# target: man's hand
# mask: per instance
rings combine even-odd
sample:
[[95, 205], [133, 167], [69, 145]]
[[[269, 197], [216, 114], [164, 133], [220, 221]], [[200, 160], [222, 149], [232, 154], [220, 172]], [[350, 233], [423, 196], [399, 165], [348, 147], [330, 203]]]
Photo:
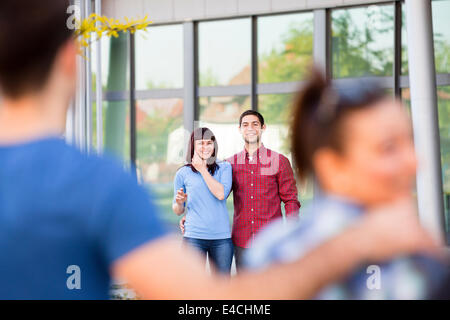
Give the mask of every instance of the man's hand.
[[178, 205], [183, 206], [184, 202], [187, 201], [187, 194], [185, 193], [184, 192], [183, 188], [180, 188], [177, 192], [176, 199], [175, 197], [176, 202]]
[[183, 235], [185, 231], [185, 223], [186, 217], [185, 215], [180, 219], [179, 224], [179, 226], [182, 233]]

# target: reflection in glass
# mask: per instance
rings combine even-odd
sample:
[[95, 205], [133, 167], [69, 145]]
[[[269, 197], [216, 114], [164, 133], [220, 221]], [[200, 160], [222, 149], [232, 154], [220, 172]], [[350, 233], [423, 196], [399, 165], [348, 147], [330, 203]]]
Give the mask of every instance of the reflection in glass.
[[136, 90], [143, 90], [157, 88], [179, 88], [183, 87], [183, 33], [182, 24], [165, 26], [149, 27], [147, 31], [137, 31], [135, 37], [136, 69]]
[[[293, 166], [289, 136], [289, 122], [291, 111], [293, 94], [267, 94], [258, 96], [258, 111], [263, 115], [266, 125], [266, 129], [262, 137], [262, 141], [266, 147], [284, 155], [285, 155]], [[305, 206], [313, 199], [313, 191], [314, 187], [312, 177], [303, 182], [295, 176], [297, 182], [298, 198], [302, 205]], [[284, 206], [281, 207], [284, 213]]]
[[183, 107], [183, 100], [175, 98], [173, 99], [161, 99], [141, 100], [137, 101], [136, 114], [137, 144], [137, 165], [139, 180], [145, 184], [151, 184], [152, 190], [156, 195], [156, 199], [157, 203], [162, 210], [164, 218], [173, 223], [177, 223], [179, 219], [172, 211], [173, 189], [173, 181], [176, 171], [184, 162], [183, 154], [184, 148]]
[[392, 75], [393, 62], [394, 26], [394, 9], [393, 5], [370, 5], [372, 6], [347, 9], [332, 10], [332, 65], [333, 77], [337, 78], [344, 77], [351, 77], [367, 75], [387, 76]]
[[440, 140], [441, 163], [442, 169], [444, 200], [445, 211], [446, 213], [447, 243], [450, 244], [450, 86], [442, 86], [437, 88], [438, 105]]
[[[96, 121], [97, 113], [97, 106], [95, 101], [93, 101], [92, 104], [92, 146], [94, 150], [98, 150], [97, 135], [97, 119]], [[103, 100], [102, 116], [103, 114], [103, 124], [102, 128], [103, 134], [103, 140], [105, 136], [105, 120], [106, 114], [107, 102]]]
[[402, 45], [401, 51], [402, 49], [401, 58], [401, 74], [403, 75], [407, 75], [409, 71], [408, 64], [408, 59], [407, 42], [406, 21], [406, 11], [404, 3], [402, 6], [402, 20], [401, 41], [401, 47]]
[[258, 18], [258, 82], [262, 83], [296, 81], [303, 79], [312, 60], [313, 50], [313, 13], [302, 13], [300, 14], [291, 14], [262, 17]]
[[[432, 1], [432, 10], [433, 32], [434, 41], [435, 59], [436, 73], [450, 73], [450, 20], [448, 16], [450, 12], [450, 0], [441, 0], [437, 1]], [[406, 15], [405, 4], [402, 7], [402, 18], [403, 16], [402, 25], [402, 75], [408, 75], [408, 69], [407, 34], [406, 25]]]
[[288, 123], [291, 104], [292, 94], [267, 94], [258, 96], [258, 110], [264, 117], [267, 127], [262, 137], [264, 144], [271, 149], [285, 155], [290, 159], [290, 147], [288, 139]]
[[[101, 47], [101, 58], [102, 86], [104, 91], [106, 91], [106, 86], [108, 78], [108, 74], [110, 50], [110, 37], [103, 37], [100, 39]], [[90, 46], [91, 50], [91, 57], [92, 83], [92, 91], [96, 93], [96, 84], [97, 62], [97, 43], [94, 43]]]
[[[130, 106], [129, 101], [103, 101], [103, 142], [104, 152], [111, 154], [124, 161], [125, 164], [129, 165], [130, 161]], [[96, 104], [94, 101], [92, 111], [92, 123], [93, 145], [94, 149], [97, 149], [97, 132], [96, 115], [97, 109]]]
[[432, 1], [432, 8], [433, 30], [434, 39], [435, 59], [436, 73], [450, 73], [450, 21], [449, 17], [450, 11], [450, 0], [446, 0], [444, 1]]
[[250, 19], [232, 19], [222, 21], [202, 22], [198, 24], [199, 68], [199, 80], [200, 86], [240, 85], [250, 83], [251, 75], [250, 61], [251, 55], [251, 28]]

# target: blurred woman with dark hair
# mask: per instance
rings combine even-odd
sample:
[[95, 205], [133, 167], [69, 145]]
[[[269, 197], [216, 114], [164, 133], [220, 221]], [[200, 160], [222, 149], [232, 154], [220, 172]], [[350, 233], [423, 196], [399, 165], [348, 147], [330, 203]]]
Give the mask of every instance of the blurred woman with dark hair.
[[228, 212], [226, 205], [226, 200], [230, 192], [232, 184], [232, 169], [230, 164], [224, 161], [217, 164], [218, 145], [214, 135], [209, 128], [198, 128], [192, 132], [186, 154], [186, 165], [179, 169], [176, 174], [174, 184], [174, 192], [173, 211], [179, 216], [187, 210], [184, 235], [184, 241], [197, 248], [211, 260], [219, 272], [229, 275], [233, 256], [233, 245], [231, 239], [231, 230]]
[[[291, 130], [291, 148], [298, 175], [302, 180], [314, 175], [320, 190], [310, 208], [305, 211], [299, 222], [292, 221], [286, 224], [280, 221], [275, 222], [262, 231], [252, 244], [253, 249], [243, 258], [248, 268], [259, 269], [271, 264], [291, 261], [306, 254], [310, 250], [331, 237], [343, 232], [359, 221], [364, 214], [375, 215], [389, 206], [395, 212], [412, 212], [415, 208], [412, 193], [415, 181], [416, 161], [411, 125], [405, 109], [401, 103], [389, 96], [375, 82], [360, 80], [332, 84], [317, 71], [313, 72], [305, 86], [300, 90], [294, 102]], [[325, 288], [317, 297], [327, 299], [423, 299], [438, 282], [443, 269], [437, 261], [425, 255], [408, 257], [398, 258], [384, 264], [372, 265], [368, 264], [341, 282]], [[365, 239], [354, 239], [363, 245]], [[397, 230], [400, 234], [409, 230]]]

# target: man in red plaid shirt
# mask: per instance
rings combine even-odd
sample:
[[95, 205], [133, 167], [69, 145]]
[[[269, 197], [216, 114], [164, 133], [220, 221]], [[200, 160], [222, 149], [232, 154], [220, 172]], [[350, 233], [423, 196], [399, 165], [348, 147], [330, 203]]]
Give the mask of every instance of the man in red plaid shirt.
[[288, 159], [284, 156], [265, 147], [261, 141], [261, 137], [266, 127], [263, 116], [258, 111], [248, 110], [241, 114], [239, 121], [239, 128], [245, 142], [244, 150], [227, 159], [231, 163], [233, 171], [233, 188], [234, 212], [232, 238], [235, 248], [236, 268], [240, 268], [242, 264], [242, 255], [245, 249], [248, 248], [256, 233], [270, 221], [277, 218], [282, 217], [281, 202], [284, 203], [286, 217], [298, 217], [300, 204], [292, 168]]

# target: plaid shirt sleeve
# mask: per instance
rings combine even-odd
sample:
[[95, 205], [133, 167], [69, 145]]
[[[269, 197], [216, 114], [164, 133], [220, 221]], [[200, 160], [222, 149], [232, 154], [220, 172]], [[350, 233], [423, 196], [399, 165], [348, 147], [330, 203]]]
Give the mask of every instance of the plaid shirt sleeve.
[[301, 205], [298, 199], [298, 194], [295, 180], [292, 168], [288, 159], [284, 156], [280, 154], [280, 166], [279, 171], [277, 175], [277, 180], [279, 188], [279, 194], [281, 201], [285, 204], [285, 209], [286, 217], [290, 216], [293, 217], [298, 216]]

